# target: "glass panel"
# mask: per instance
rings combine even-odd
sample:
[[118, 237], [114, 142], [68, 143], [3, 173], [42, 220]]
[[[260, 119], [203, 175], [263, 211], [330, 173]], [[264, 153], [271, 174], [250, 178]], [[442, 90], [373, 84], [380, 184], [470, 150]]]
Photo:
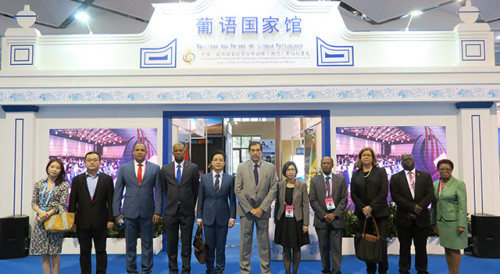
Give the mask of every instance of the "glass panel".
[[237, 170], [237, 168], [240, 162], [240, 150], [238, 149], [234, 149], [232, 153], [232, 165], [233, 175], [235, 175]]
[[232, 138], [233, 144], [233, 148], [240, 148], [241, 146], [241, 137], [234, 137]]
[[245, 149], [242, 148], [241, 151], [241, 160], [242, 162], [250, 159], [249, 150], [247, 148]]
[[259, 120], [259, 118], [250, 118], [250, 121], [253, 122], [258, 122]]
[[251, 139], [252, 141], [252, 137], [248, 136], [243, 136], [241, 140], [241, 145], [240, 147], [244, 148], [248, 148], [248, 144], [249, 146]]

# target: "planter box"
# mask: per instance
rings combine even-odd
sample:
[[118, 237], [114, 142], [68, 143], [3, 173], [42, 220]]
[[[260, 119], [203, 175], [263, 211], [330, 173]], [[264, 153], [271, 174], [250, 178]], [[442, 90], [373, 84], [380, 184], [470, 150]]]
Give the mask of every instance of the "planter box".
[[[106, 245], [106, 250], [108, 254], [126, 254], [126, 249], [125, 238], [108, 238]], [[79, 244], [77, 238], [65, 238], [63, 242], [62, 250], [62, 254], [80, 254], [80, 249]], [[156, 256], [162, 249], [162, 235], [158, 236], [160, 237], [153, 238], [153, 252]], [[141, 240], [139, 237], [137, 240], [137, 254], [141, 254]], [[92, 254], [96, 254], [94, 248], [92, 248]]]

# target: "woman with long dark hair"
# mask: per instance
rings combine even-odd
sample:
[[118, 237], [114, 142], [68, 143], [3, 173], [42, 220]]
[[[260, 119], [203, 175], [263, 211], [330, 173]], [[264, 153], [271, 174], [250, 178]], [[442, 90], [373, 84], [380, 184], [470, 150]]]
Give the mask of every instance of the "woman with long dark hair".
[[30, 255], [41, 255], [42, 270], [44, 274], [59, 273], [60, 265], [60, 254], [62, 250], [63, 232], [49, 232], [45, 230], [44, 223], [47, 220], [53, 215], [59, 213], [59, 206], [65, 208], [68, 197], [69, 184], [65, 179], [65, 174], [64, 165], [61, 160], [57, 158], [53, 158], [47, 164], [46, 169], [47, 177], [36, 182], [33, 188], [32, 201], [32, 208], [38, 214], [33, 227], [30, 248]]

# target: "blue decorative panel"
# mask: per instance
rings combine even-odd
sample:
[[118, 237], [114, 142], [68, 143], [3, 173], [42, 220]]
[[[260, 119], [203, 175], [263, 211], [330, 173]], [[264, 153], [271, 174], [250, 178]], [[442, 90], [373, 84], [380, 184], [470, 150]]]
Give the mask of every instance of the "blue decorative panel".
[[462, 40], [461, 43], [462, 57], [462, 61], [485, 61], [486, 58], [485, 53], [485, 41], [483, 40]]
[[158, 48], [141, 48], [140, 53], [140, 68], [176, 68], [177, 44], [177, 39], [175, 39], [164, 47]]
[[10, 50], [10, 64], [11, 66], [20, 65], [33, 65], [33, 56], [34, 46], [32, 45], [11, 45]]
[[353, 46], [335, 46], [328, 44], [318, 37], [316, 37], [317, 50], [316, 55], [317, 53], [317, 66], [354, 66], [354, 62], [353, 58], [354, 53]]

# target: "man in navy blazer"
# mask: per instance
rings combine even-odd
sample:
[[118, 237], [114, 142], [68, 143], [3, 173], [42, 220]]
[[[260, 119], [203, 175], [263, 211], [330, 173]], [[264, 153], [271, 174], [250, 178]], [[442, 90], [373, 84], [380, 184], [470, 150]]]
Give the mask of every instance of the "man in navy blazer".
[[[215, 273], [222, 274], [225, 268], [225, 248], [227, 237], [228, 229], [234, 226], [236, 215], [236, 197], [234, 193], [234, 176], [223, 172], [225, 164], [225, 154], [220, 150], [216, 150], [211, 157], [212, 172], [201, 176], [201, 181], [198, 194], [197, 221], [198, 226], [203, 226], [205, 238], [208, 248], [208, 252], [206, 256], [206, 261], [207, 273]], [[216, 261], [216, 265], [214, 268], [214, 261]]]
[[[113, 214], [118, 223], [120, 219], [124, 219], [125, 224], [126, 244], [126, 269], [128, 273], [138, 273], [136, 262], [136, 249], [138, 232], [141, 232], [141, 246], [142, 250], [141, 263], [141, 273], [151, 273], [153, 266], [153, 225], [161, 219], [162, 195], [159, 166], [146, 160], [147, 150], [145, 144], [141, 143], [136, 143], [133, 149], [134, 161], [125, 164], [120, 167], [115, 187], [115, 191], [113, 201]], [[123, 201], [123, 210], [121, 205], [124, 189], [126, 187], [125, 197]]]
[[415, 162], [413, 156], [408, 153], [404, 153], [401, 158], [404, 170], [397, 173], [391, 176], [390, 185], [391, 196], [397, 207], [395, 222], [397, 228], [400, 247], [399, 273], [410, 273], [411, 263], [411, 256], [410, 254], [412, 239], [415, 246], [415, 268], [419, 274], [423, 274], [427, 273], [428, 262], [426, 249], [428, 234], [431, 226], [429, 213], [427, 208], [434, 199], [434, 189], [431, 174], [415, 169]]
[[167, 253], [169, 260], [169, 273], [179, 273], [177, 259], [179, 235], [179, 227], [181, 231], [181, 239], [182, 247], [181, 251], [182, 269], [182, 273], [190, 273], [191, 266], [190, 265], [192, 251], [191, 246], [192, 233], [195, 220], [195, 208], [198, 195], [199, 181], [199, 172], [196, 164], [184, 160], [185, 150], [184, 144], [180, 143], [173, 144], [172, 153], [175, 160], [162, 167], [161, 172], [161, 178], [163, 190], [165, 197], [165, 211], [164, 224], [167, 241]]
[[101, 157], [98, 152], [92, 151], [85, 155], [86, 172], [79, 175], [73, 178], [71, 188], [68, 210], [68, 212], [76, 212], [76, 218], [74, 228], [77, 233], [78, 241], [80, 245], [80, 261], [81, 273], [91, 273], [91, 259], [92, 239], [94, 240], [96, 255], [96, 273], [106, 273], [107, 265], [106, 240], [107, 236], [107, 229], [113, 228], [114, 222], [112, 209], [113, 195], [113, 181], [112, 177], [99, 171], [101, 161]]

